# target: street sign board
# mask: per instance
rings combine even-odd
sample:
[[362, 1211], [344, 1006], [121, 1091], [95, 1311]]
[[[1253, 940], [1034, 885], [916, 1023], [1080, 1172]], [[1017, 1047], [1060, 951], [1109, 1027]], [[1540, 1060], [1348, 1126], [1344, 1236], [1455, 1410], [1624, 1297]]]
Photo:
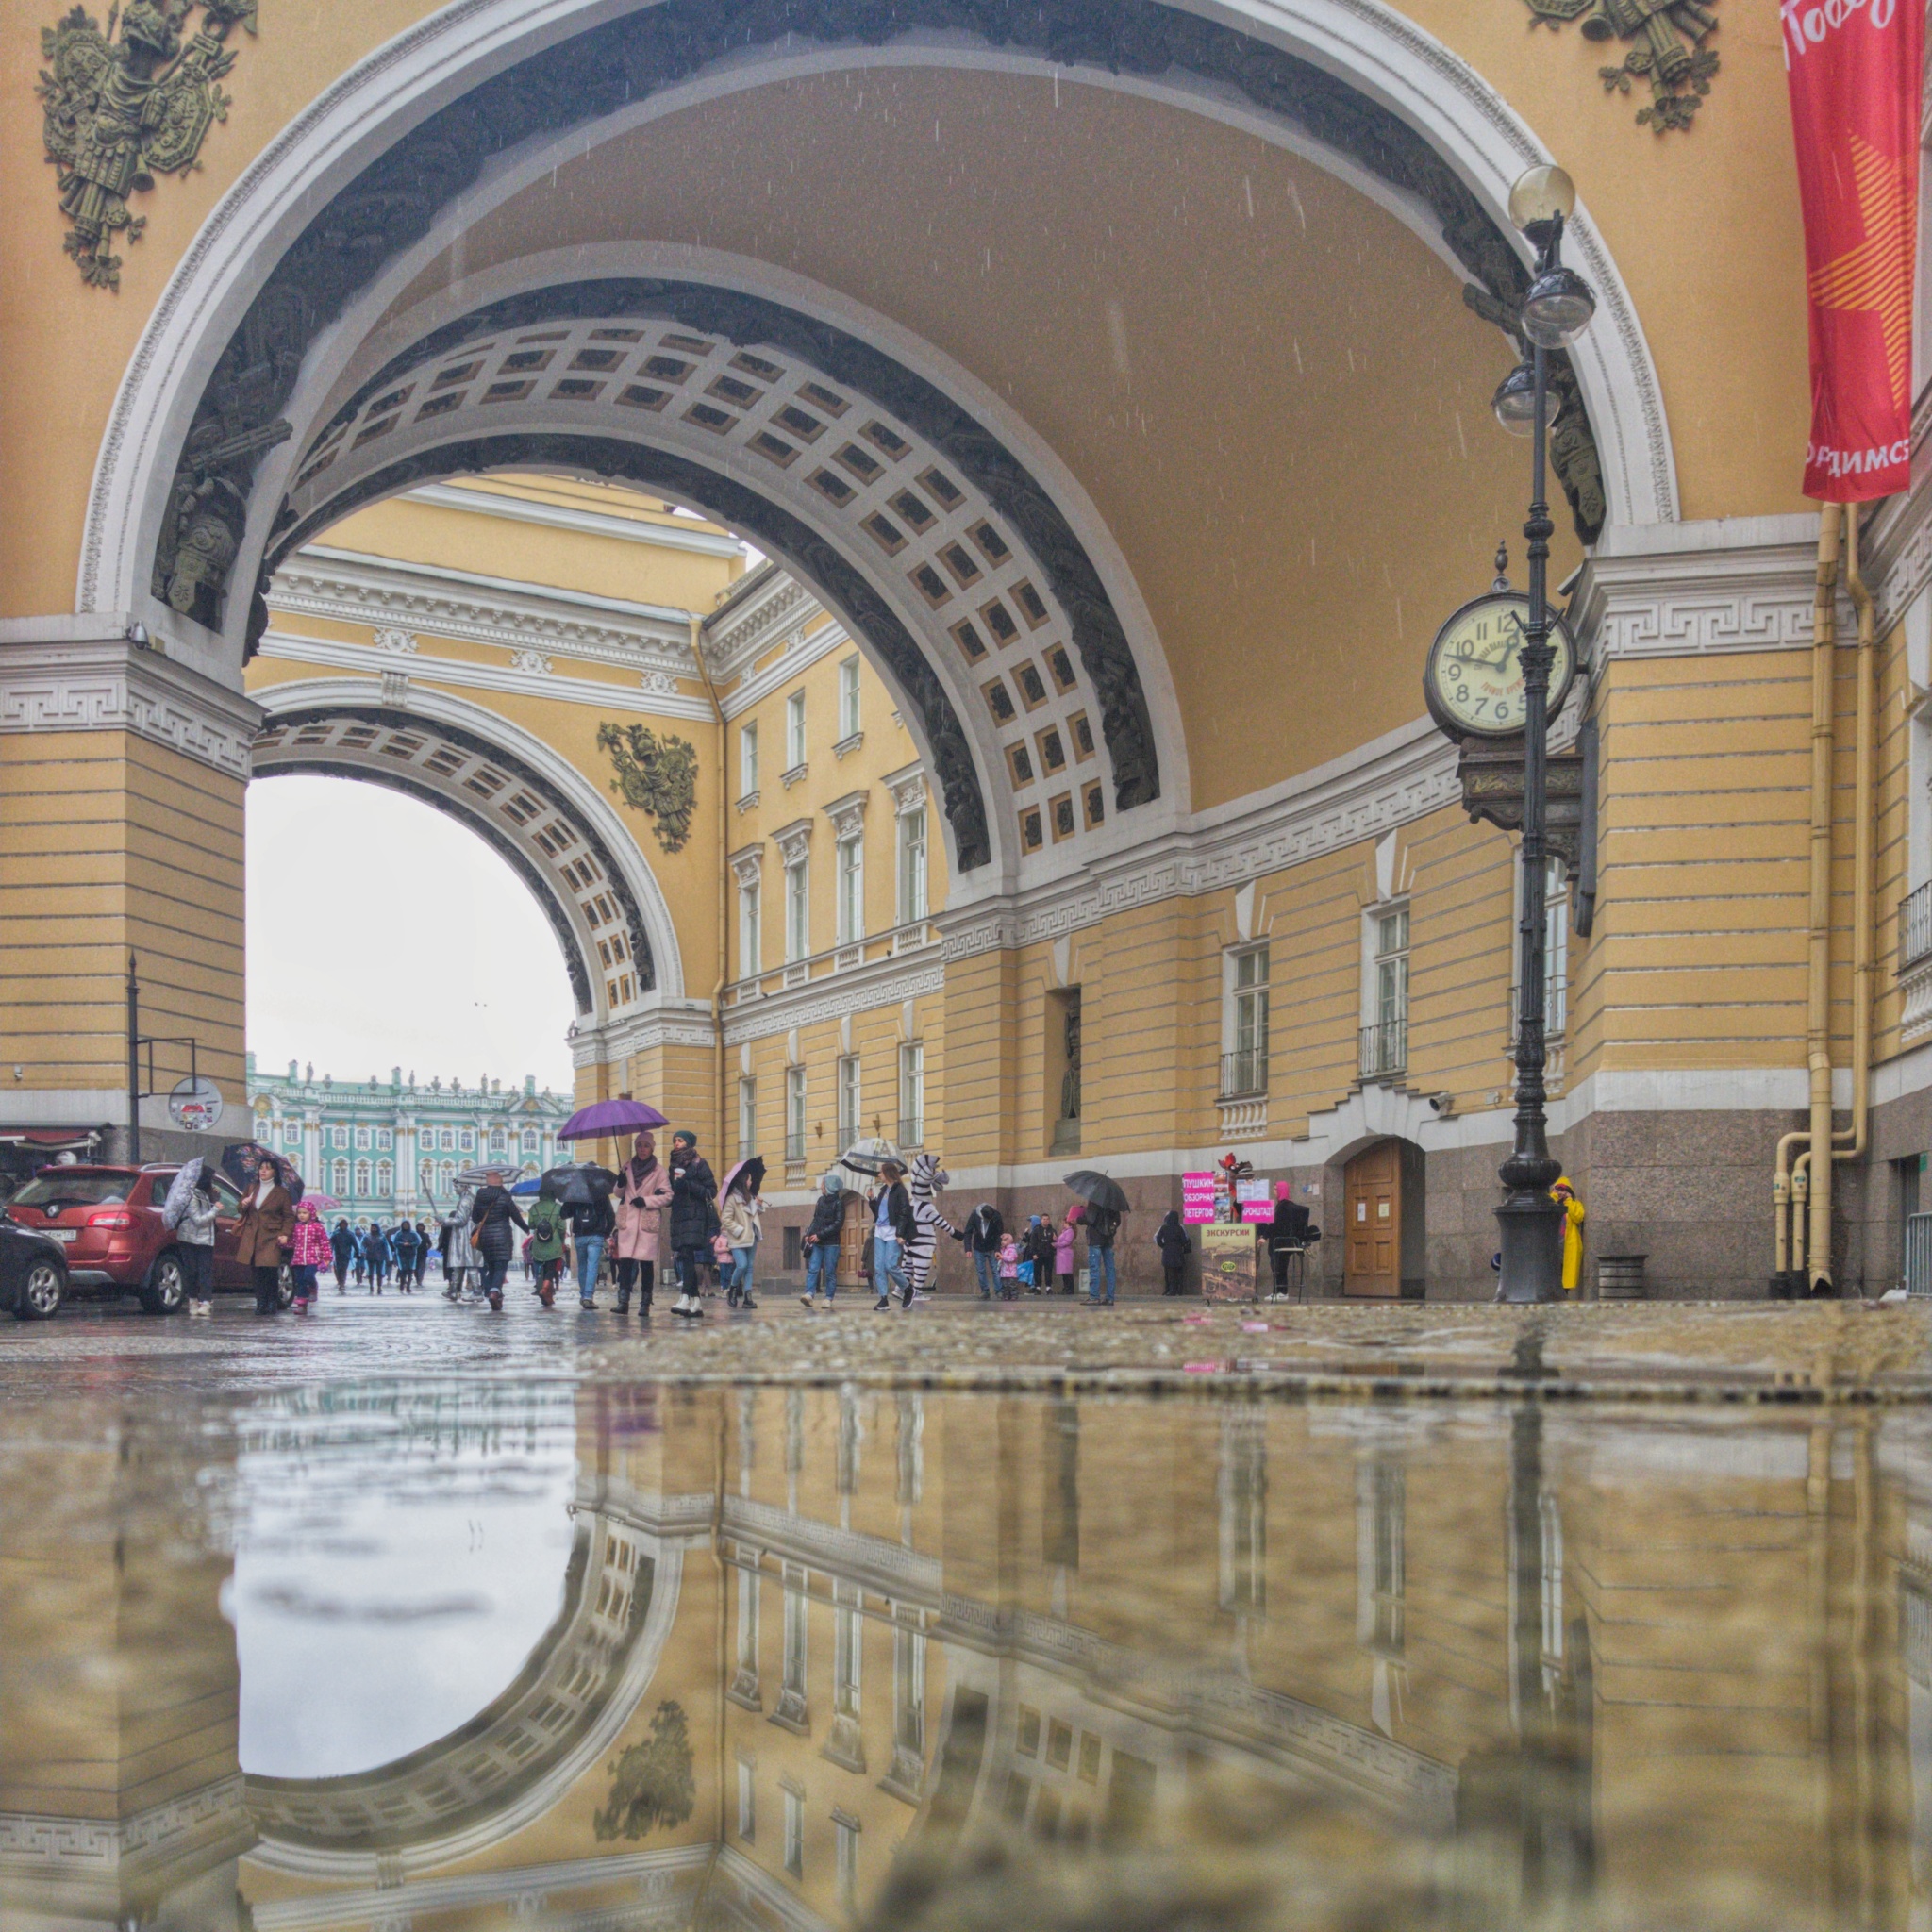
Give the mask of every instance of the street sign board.
[[188, 1131], [205, 1132], [213, 1130], [218, 1124], [224, 1106], [223, 1095], [214, 1082], [206, 1076], [190, 1076], [179, 1081], [170, 1092], [167, 1104], [170, 1117], [176, 1126]]

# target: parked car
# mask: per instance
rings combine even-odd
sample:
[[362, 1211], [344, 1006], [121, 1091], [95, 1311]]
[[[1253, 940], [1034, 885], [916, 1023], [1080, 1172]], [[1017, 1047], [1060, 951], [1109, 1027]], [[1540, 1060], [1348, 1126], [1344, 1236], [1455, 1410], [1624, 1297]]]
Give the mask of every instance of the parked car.
[[10, 1311], [18, 1321], [47, 1319], [57, 1312], [67, 1291], [68, 1271], [59, 1242], [0, 1219], [0, 1310]]
[[[63, 1251], [67, 1281], [75, 1289], [99, 1289], [138, 1295], [144, 1313], [171, 1315], [184, 1306], [185, 1287], [175, 1240], [163, 1224], [160, 1211], [178, 1163], [142, 1166], [71, 1165], [42, 1168], [8, 1203], [5, 1216], [19, 1226], [53, 1240]], [[235, 1258], [241, 1198], [226, 1175], [217, 1173], [213, 1178], [218, 1199], [212, 1285], [217, 1291], [252, 1290], [251, 1274]], [[293, 1298], [286, 1269], [281, 1289], [284, 1307]]]

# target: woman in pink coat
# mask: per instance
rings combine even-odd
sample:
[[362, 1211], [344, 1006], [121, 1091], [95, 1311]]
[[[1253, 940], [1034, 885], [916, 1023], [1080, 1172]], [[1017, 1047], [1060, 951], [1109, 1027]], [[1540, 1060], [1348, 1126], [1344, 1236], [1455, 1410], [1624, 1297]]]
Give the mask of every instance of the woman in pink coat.
[[1074, 1247], [1076, 1224], [1084, 1219], [1084, 1208], [1076, 1201], [1068, 1210], [1056, 1236], [1055, 1248], [1055, 1265], [1059, 1294], [1074, 1295]]
[[673, 1200], [669, 1176], [656, 1158], [654, 1135], [643, 1131], [635, 1138], [633, 1157], [620, 1173], [616, 1193], [617, 1218], [613, 1249], [618, 1285], [617, 1312], [627, 1312], [634, 1285], [640, 1288], [639, 1318], [646, 1319], [652, 1307], [655, 1268], [659, 1257], [660, 1212]]

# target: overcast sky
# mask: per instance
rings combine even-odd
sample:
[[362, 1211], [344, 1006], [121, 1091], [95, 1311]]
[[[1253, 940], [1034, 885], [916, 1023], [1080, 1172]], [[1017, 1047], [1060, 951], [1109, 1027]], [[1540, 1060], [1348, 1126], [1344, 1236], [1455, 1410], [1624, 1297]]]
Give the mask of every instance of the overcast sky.
[[575, 1015], [560, 951], [544, 915], [515, 874], [475, 835], [436, 809], [365, 781], [292, 775], [255, 780], [247, 790], [247, 1044], [264, 1072], [312, 1061], [317, 1074], [361, 1081], [399, 1065], [426, 1084], [433, 1074], [472, 1086], [483, 1075], [520, 1085], [526, 1073], [559, 1093], [571, 1091], [572, 1069], [565, 1035]]

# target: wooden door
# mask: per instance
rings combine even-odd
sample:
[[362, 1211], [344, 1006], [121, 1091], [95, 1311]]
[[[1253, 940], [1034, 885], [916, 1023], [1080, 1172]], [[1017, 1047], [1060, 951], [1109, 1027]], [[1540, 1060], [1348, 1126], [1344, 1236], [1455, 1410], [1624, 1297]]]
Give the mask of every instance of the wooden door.
[[1350, 1161], [1344, 1171], [1344, 1209], [1346, 1229], [1344, 1291], [1351, 1295], [1396, 1297], [1400, 1291], [1401, 1225], [1399, 1147], [1391, 1139], [1370, 1146]]

